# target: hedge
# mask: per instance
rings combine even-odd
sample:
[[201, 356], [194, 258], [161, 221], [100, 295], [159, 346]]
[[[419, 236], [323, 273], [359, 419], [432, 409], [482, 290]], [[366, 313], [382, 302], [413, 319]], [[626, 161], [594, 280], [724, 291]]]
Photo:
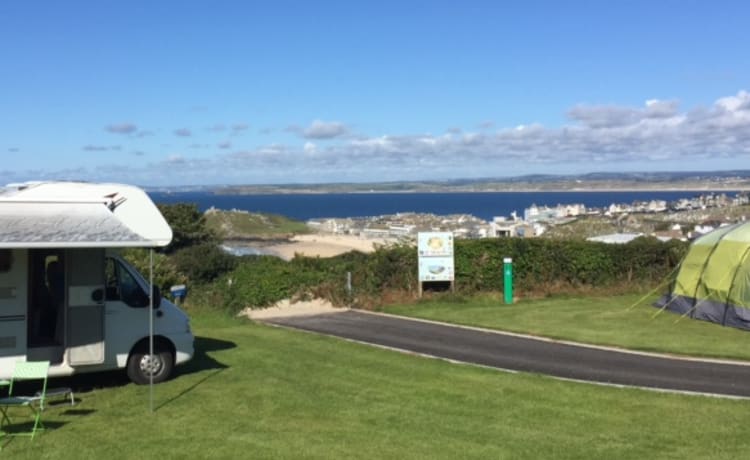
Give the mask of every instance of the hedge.
[[[682, 258], [687, 248], [687, 243], [674, 241], [665, 243], [652, 238], [639, 238], [627, 244], [618, 245], [581, 241], [509, 238], [503, 239], [457, 240], [455, 247], [456, 290], [462, 295], [503, 290], [503, 258], [513, 257], [515, 291], [520, 295], [527, 293], [550, 293], [585, 287], [605, 288], [617, 285], [654, 286], [670, 273]], [[236, 268], [201, 288], [211, 291], [209, 297], [235, 313], [245, 307], [264, 307], [286, 298], [317, 296], [327, 298], [335, 304], [366, 308], [386, 301], [388, 296], [395, 293], [414, 297], [418, 287], [416, 250], [408, 244], [379, 248], [371, 254], [351, 253], [329, 259], [297, 257], [288, 262], [269, 256], [246, 256], [239, 259]], [[352, 275], [352, 293], [346, 290], [347, 271]]]

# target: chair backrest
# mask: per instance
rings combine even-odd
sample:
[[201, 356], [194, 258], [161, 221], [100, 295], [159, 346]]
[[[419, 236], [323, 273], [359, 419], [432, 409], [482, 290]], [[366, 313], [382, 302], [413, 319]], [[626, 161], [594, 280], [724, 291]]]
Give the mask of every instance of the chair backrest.
[[39, 379], [43, 380], [42, 395], [46, 392], [47, 379], [50, 362], [48, 361], [19, 361], [15, 363], [15, 367], [12, 376], [9, 391], [12, 395], [13, 385], [15, 381], [26, 380], [35, 380]]
[[16, 362], [13, 374], [13, 380], [47, 379], [50, 362], [48, 361], [35, 361], [29, 362], [20, 361]]

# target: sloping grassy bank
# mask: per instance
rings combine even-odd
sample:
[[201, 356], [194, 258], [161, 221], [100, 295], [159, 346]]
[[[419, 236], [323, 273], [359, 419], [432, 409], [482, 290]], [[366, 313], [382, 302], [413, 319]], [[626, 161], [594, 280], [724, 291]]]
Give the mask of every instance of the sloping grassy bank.
[[396, 305], [384, 307], [385, 312], [427, 319], [536, 335], [585, 343], [614, 346], [638, 350], [698, 356], [750, 360], [750, 333], [705, 322], [684, 318], [669, 312], [662, 312], [650, 306], [655, 298], [645, 299], [633, 307], [642, 297], [642, 293], [618, 296], [570, 297], [560, 296], [542, 299], [517, 301], [514, 305], [504, 305], [502, 297], [488, 295], [469, 298], [451, 297], [408, 305]]
[[[196, 357], [175, 379], [155, 388], [155, 413], [148, 412], [148, 388], [131, 385], [109, 375], [85, 382], [95, 390], [78, 389], [78, 406], [58, 405], [45, 412], [45, 422], [52, 428], [33, 441], [21, 437], [5, 445], [3, 458], [53, 459], [186, 458], [483, 458], [635, 458], [743, 458], [749, 446], [745, 430], [750, 401], [678, 395], [559, 381], [538, 375], [507, 373], [402, 354], [326, 337], [264, 326], [203, 312], [193, 318], [198, 350]], [[52, 383], [82, 385], [82, 379]]]

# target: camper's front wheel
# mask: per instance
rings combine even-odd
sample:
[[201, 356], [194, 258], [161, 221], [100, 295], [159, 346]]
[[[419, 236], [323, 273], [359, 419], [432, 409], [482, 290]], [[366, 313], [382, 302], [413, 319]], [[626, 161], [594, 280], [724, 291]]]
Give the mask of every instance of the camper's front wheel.
[[149, 355], [148, 351], [136, 351], [132, 353], [128, 361], [127, 372], [129, 378], [136, 384], [148, 384], [153, 374], [153, 383], [159, 383], [165, 381], [171, 374], [174, 363], [173, 355], [169, 350], [163, 349], [155, 349], [153, 355]]

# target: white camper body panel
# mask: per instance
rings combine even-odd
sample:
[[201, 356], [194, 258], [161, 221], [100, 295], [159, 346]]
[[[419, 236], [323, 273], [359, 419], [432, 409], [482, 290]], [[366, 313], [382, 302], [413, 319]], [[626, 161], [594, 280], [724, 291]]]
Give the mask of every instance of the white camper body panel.
[[[85, 372], [119, 369], [126, 368], [130, 356], [136, 346], [148, 340], [148, 318], [149, 310], [145, 305], [130, 306], [123, 298], [104, 298], [98, 306], [91, 299], [96, 296], [96, 291], [106, 289], [103, 285], [67, 286], [68, 301], [63, 312], [56, 317], [56, 333], [40, 340], [38, 331], [40, 324], [33, 312], [35, 308], [28, 300], [28, 250], [13, 250], [13, 269], [0, 275], [0, 297], [0, 378], [9, 378], [16, 362], [20, 360], [51, 360], [52, 364], [49, 372], [51, 376], [62, 376]], [[168, 341], [173, 348], [175, 364], [182, 364], [192, 358], [194, 338], [190, 330], [189, 319], [185, 313], [166, 299], [162, 299], [160, 307], [154, 311], [154, 334], [159, 340]], [[148, 285], [135, 269], [114, 253], [107, 253], [101, 264], [114, 268], [137, 283], [138, 288], [144, 297], [148, 291]], [[70, 266], [68, 271], [76, 271], [76, 266]], [[92, 313], [92, 309], [99, 309], [99, 314]], [[64, 254], [71, 260], [69, 252]], [[32, 331], [31, 337], [26, 331]]]
[[187, 315], [175, 305], [163, 299], [157, 300], [158, 308], [149, 309], [150, 285], [135, 269], [117, 255], [115, 248], [164, 246], [171, 240], [172, 232], [161, 214], [145, 193], [137, 188], [120, 184], [34, 183], [0, 190], [0, 378], [9, 378], [18, 360], [50, 360], [50, 376], [71, 375], [77, 373], [126, 368], [139, 370], [131, 358], [148, 351], [149, 323], [153, 323], [154, 353], [170, 353], [174, 364], [184, 363], [193, 357], [193, 339]]

